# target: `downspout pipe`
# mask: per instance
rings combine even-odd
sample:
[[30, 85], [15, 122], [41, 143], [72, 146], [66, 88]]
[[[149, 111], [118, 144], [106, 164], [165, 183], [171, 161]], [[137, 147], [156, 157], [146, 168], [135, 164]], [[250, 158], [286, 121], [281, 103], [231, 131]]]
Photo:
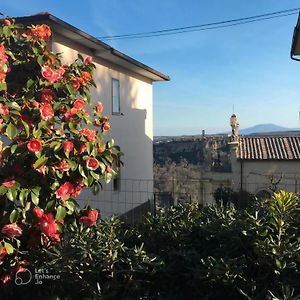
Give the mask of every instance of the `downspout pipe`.
[[243, 160], [239, 160], [241, 161], [240, 170], [240, 189], [242, 192], [243, 188]]

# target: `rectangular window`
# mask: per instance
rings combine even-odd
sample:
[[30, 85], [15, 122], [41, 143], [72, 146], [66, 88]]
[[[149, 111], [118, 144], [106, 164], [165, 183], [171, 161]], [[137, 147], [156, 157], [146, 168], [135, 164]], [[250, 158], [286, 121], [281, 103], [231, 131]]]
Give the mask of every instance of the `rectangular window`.
[[112, 79], [112, 113], [115, 114], [120, 114], [120, 87], [119, 80], [115, 79]]

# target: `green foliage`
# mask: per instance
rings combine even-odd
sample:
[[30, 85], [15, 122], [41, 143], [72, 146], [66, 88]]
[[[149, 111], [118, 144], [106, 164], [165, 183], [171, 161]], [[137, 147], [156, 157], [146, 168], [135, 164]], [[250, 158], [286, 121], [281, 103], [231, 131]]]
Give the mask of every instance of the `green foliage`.
[[140, 299], [145, 296], [149, 295], [155, 272], [160, 266], [156, 259], [148, 255], [145, 251], [143, 244], [136, 243], [133, 247], [129, 242], [133, 237], [133, 230], [124, 228], [118, 219], [112, 218], [99, 222], [95, 227], [86, 227], [82, 225], [72, 227], [60, 245], [55, 247], [35, 249], [29, 253], [27, 258], [32, 266], [27, 268], [34, 274], [39, 269], [61, 276], [59, 280], [44, 280], [42, 285], [38, 285], [32, 281], [28, 285], [23, 287], [17, 286], [13, 283], [5, 289], [7, 299], [13, 295], [17, 299], [32, 299], [33, 294], [36, 299]]
[[299, 281], [300, 277], [299, 269], [300, 265], [299, 253], [300, 241], [299, 227], [300, 217], [299, 211], [300, 205], [298, 198], [291, 193], [279, 192], [273, 198], [261, 203], [255, 208], [240, 211], [231, 208], [227, 209], [220, 207], [208, 207], [201, 209], [195, 205], [181, 206], [159, 214], [155, 217], [149, 216], [140, 231], [145, 241], [145, 249], [157, 255], [164, 263], [164, 268], [158, 271], [155, 288], [162, 299], [224, 299], [224, 295], [229, 299], [279, 299], [299, 299], [300, 291]]
[[[113, 218], [101, 221], [96, 226], [88, 227], [76, 222], [68, 222], [61, 244], [37, 248], [27, 253], [26, 260], [31, 263], [28, 268], [44, 268], [62, 277], [59, 281], [47, 281], [41, 286], [31, 283], [30, 288], [17, 286], [12, 283], [4, 290], [6, 298], [22, 295], [23, 299], [32, 299], [32, 294], [37, 299], [173, 299], [230, 299], [234, 300], [245, 299], [283, 299], [300, 300], [300, 235], [299, 231], [300, 219], [300, 203], [298, 197], [291, 193], [280, 191], [270, 199], [264, 200], [247, 210], [239, 210], [217, 206], [201, 208], [198, 204], [183, 205], [146, 216], [145, 222], [132, 228], [124, 225], [117, 219]], [[14, 251], [12, 246], [4, 245], [10, 251]]]

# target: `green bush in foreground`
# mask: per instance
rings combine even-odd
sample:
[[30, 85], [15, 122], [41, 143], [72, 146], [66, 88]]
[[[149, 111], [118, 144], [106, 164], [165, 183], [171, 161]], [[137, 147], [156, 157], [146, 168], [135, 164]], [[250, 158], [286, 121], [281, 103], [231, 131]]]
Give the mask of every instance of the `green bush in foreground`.
[[8, 295], [23, 295], [17, 299], [23, 299], [28, 293], [28, 299], [34, 295], [36, 299], [84, 299], [267, 299], [300, 299], [300, 235], [299, 231], [300, 219], [300, 205], [298, 197], [294, 194], [281, 191], [275, 194], [273, 198], [258, 203], [249, 210], [239, 211], [232, 208], [211, 207], [201, 208], [196, 204], [181, 206], [160, 212], [155, 216], [148, 214], [144, 223], [132, 228], [127, 228], [116, 219], [109, 219], [98, 223], [96, 227], [87, 228], [82, 225], [74, 226], [66, 235], [60, 247], [32, 252], [28, 260], [36, 267], [49, 269], [52, 273], [61, 275], [61, 279], [56, 281], [46, 280], [42, 286], [32, 282], [30, 288], [12, 285], [6, 291]]

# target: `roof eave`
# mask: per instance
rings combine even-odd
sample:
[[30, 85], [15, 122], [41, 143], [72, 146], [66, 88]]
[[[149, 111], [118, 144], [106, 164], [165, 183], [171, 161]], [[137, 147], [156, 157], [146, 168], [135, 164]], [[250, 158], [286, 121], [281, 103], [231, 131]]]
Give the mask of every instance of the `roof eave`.
[[[42, 22], [52, 26], [51, 27], [55, 30], [54, 31], [58, 32], [67, 38], [73, 39], [77, 36], [76, 40], [80, 43], [87, 47], [92, 51], [95, 56], [115, 64], [120, 65], [125, 68], [154, 81], [169, 81], [170, 77], [144, 64], [115, 49], [107, 44], [92, 36], [67, 23], [60, 19], [54, 16], [49, 13], [43, 13], [35, 15], [15, 18], [17, 23], [21, 23], [26, 25], [33, 24], [38, 24]], [[61, 28], [66, 29], [61, 31]]]

